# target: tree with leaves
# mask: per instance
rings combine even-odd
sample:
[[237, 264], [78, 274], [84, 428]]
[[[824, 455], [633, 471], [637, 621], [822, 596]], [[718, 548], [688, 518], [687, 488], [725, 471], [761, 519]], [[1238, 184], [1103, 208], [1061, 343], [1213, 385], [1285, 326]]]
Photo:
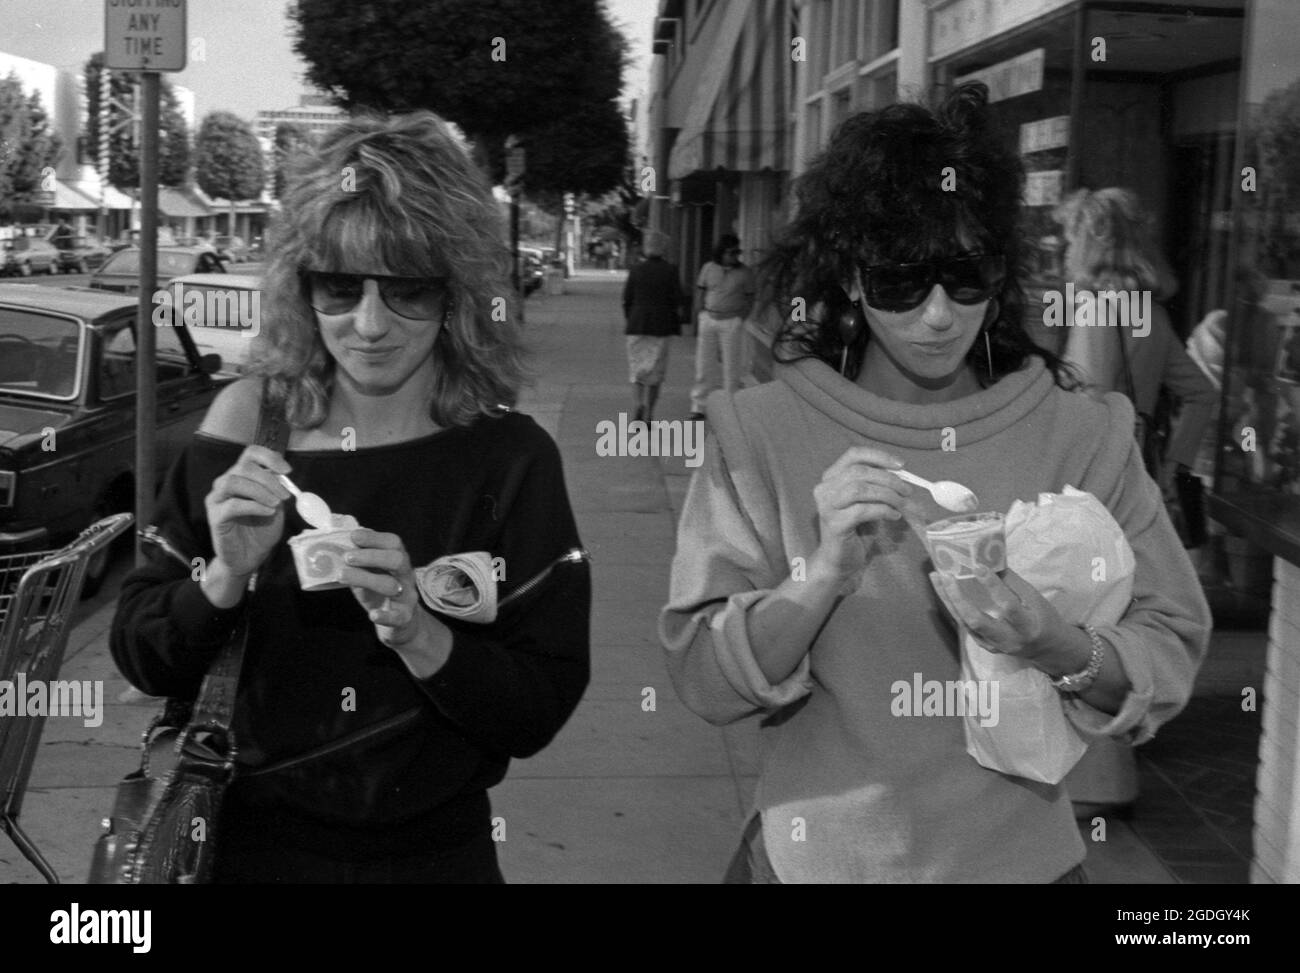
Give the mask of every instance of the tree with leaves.
[[611, 22], [600, 0], [499, 0], [491, 4], [467, 0], [300, 0], [289, 10], [295, 33], [295, 51], [308, 64], [307, 78], [346, 108], [395, 112], [429, 109], [457, 123], [473, 142], [492, 180], [502, 182], [505, 174], [505, 141], [511, 134], [521, 139], [526, 153], [525, 193], [602, 193], [618, 186], [627, 150], [627, 134], [618, 105], [627, 53], [626, 41]]
[[17, 205], [33, 202], [34, 194], [47, 188], [43, 177], [56, 165], [62, 150], [62, 140], [51, 129], [38, 91], [26, 94], [16, 73], [11, 72], [8, 77], [0, 80], [0, 219], [13, 220]]
[[234, 234], [236, 202], [259, 197], [266, 180], [260, 145], [249, 123], [230, 112], [214, 111], [206, 116], [200, 126], [196, 141], [196, 180], [202, 191], [211, 197], [227, 199], [230, 204], [229, 233]]
[[[121, 191], [133, 192], [139, 189], [141, 148], [137, 124], [131, 123], [131, 112], [140, 112], [136, 75], [128, 72], [110, 70], [110, 101], [108, 119], [110, 129], [108, 182]], [[164, 186], [177, 187], [184, 185], [188, 178], [191, 160], [190, 139], [188, 129], [171, 85], [164, 77], [160, 86], [159, 184]], [[91, 55], [83, 69], [88, 113], [87, 138], [98, 161], [100, 126], [105, 119], [101, 111], [101, 73], [103, 69], [103, 53]]]
[[278, 199], [282, 197], [286, 187], [286, 176], [287, 168], [293, 158], [314, 148], [316, 141], [305, 128], [295, 122], [281, 122], [276, 125], [273, 144], [274, 170], [274, 196]]

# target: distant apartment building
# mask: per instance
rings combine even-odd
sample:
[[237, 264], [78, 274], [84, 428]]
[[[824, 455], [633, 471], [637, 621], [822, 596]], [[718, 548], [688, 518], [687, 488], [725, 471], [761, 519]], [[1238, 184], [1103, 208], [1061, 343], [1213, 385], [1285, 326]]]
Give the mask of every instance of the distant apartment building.
[[348, 115], [344, 110], [330, 105], [327, 96], [320, 94], [302, 94], [298, 106], [274, 110], [261, 110], [256, 113], [255, 132], [259, 137], [273, 142], [276, 126], [284, 121], [296, 124], [315, 137], [320, 137], [347, 119]]

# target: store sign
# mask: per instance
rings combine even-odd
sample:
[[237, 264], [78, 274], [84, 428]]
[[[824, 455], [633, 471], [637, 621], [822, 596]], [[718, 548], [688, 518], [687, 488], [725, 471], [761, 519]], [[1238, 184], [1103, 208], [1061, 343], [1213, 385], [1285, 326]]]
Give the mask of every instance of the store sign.
[[1045, 49], [1038, 48], [1017, 57], [956, 78], [954, 83], [958, 85], [968, 82], [982, 81], [989, 88], [989, 99], [991, 103], [1042, 90], [1045, 60]]
[[32, 194], [32, 201], [35, 205], [48, 208], [54, 206], [56, 202], [56, 195], [54, 191], [37, 191]]
[[1056, 205], [1061, 201], [1064, 178], [1064, 170], [1052, 170], [1048, 171], [1032, 172], [1027, 174], [1025, 193], [1025, 204], [1030, 207]]
[[959, 0], [932, 13], [930, 36], [930, 59], [943, 58], [1049, 13], [1070, 5], [1074, 0], [981, 0]]
[[1025, 123], [1020, 126], [1020, 154], [1024, 154], [1068, 147], [1070, 115], [1042, 119], [1037, 121]]

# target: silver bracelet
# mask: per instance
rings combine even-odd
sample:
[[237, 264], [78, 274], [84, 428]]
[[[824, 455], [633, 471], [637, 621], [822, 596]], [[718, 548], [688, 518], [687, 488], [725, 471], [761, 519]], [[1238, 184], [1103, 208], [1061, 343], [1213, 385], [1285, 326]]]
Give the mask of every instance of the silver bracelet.
[[1106, 645], [1095, 629], [1089, 625], [1081, 625], [1092, 641], [1092, 651], [1087, 666], [1078, 672], [1051, 679], [1052, 686], [1062, 693], [1080, 694], [1090, 688], [1101, 670], [1105, 655]]

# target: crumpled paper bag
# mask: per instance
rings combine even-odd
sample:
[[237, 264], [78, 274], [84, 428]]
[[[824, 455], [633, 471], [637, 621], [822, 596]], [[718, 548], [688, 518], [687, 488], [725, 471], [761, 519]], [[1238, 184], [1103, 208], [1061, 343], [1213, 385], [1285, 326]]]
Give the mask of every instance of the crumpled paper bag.
[[497, 584], [493, 575], [492, 556], [487, 552], [477, 551], [446, 556], [414, 571], [421, 599], [431, 610], [467, 621], [485, 624], [493, 622], [497, 616], [498, 599]]
[[[1067, 485], [1061, 494], [1041, 493], [1035, 505], [1017, 501], [1006, 515], [1007, 566], [1035, 587], [1069, 624], [1109, 625], [1118, 622], [1131, 604], [1135, 558], [1119, 524], [1096, 497]], [[962, 627], [963, 680], [996, 680], [999, 696], [999, 717], [996, 725], [984, 726], [978, 716], [966, 715], [965, 730], [968, 753], [983, 766], [996, 771], [1057, 785], [1088, 750], [1086, 742], [1065, 715], [1061, 698], [1045, 673], [1013, 656], [988, 652]]]

